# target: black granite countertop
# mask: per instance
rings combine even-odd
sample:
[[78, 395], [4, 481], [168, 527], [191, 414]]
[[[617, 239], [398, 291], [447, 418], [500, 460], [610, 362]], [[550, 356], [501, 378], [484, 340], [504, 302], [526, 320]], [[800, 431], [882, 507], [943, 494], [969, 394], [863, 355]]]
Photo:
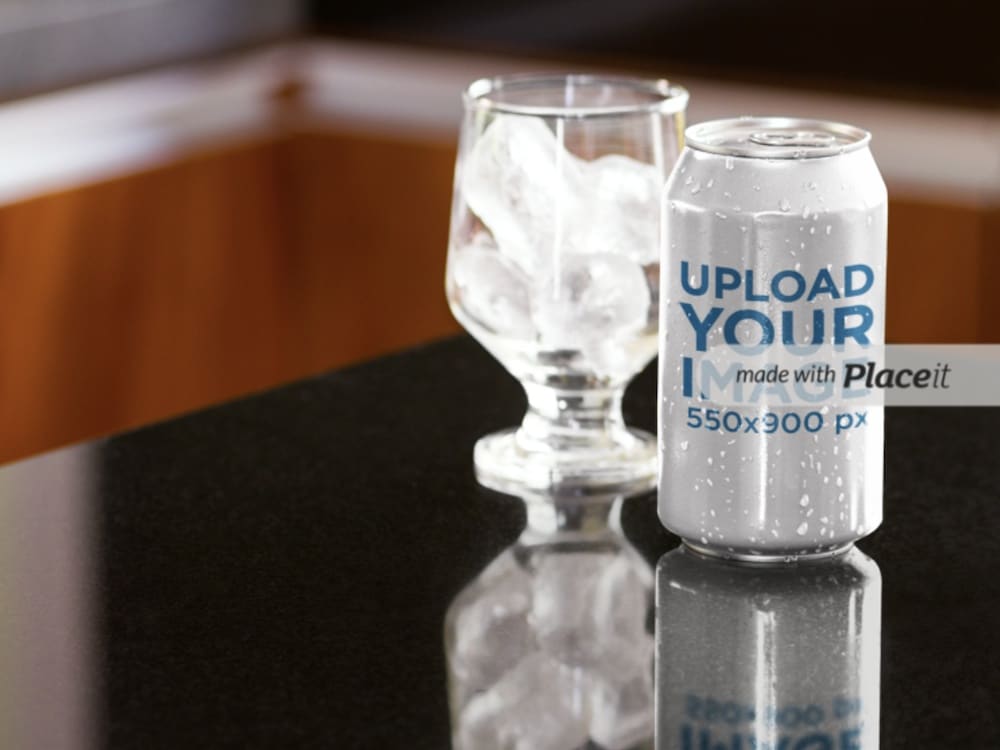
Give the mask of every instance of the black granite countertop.
[[[461, 337], [139, 430], [24, 461], [0, 469], [0, 746], [5, 750], [111, 748], [447, 748], [451, 739], [444, 634], [445, 614], [461, 590], [515, 543], [527, 521], [523, 502], [479, 488], [472, 474], [471, 449], [477, 436], [518, 422], [524, 403], [517, 384], [472, 341]], [[887, 415], [886, 513], [883, 527], [859, 545], [881, 569], [881, 620], [871, 615], [858, 638], [881, 653], [881, 748], [1000, 748], [1000, 659], [995, 641], [1000, 630], [1000, 409], [891, 409]], [[652, 494], [627, 500], [621, 508], [621, 527], [650, 567], [679, 543], [659, 526]], [[631, 424], [654, 429], [655, 373], [648, 368], [630, 388], [624, 411]], [[842, 679], [837, 654], [819, 654], [808, 662], [831, 681]], [[796, 674], [771, 676], [794, 686]], [[740, 643], [729, 640], [727, 648], [740, 658]], [[662, 738], [660, 748], [683, 747]], [[866, 722], [879, 721], [869, 705]], [[828, 747], [818, 741], [800, 750]]]

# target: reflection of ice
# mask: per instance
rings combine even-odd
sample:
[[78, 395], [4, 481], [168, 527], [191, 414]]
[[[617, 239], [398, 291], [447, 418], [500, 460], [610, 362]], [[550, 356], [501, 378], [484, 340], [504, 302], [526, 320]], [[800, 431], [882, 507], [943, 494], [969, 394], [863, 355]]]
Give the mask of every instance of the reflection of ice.
[[541, 534], [530, 526], [519, 541], [493, 561], [453, 602], [447, 615], [446, 636], [455, 747], [462, 750], [517, 749], [564, 750], [598, 746], [610, 750], [633, 748], [652, 736], [652, 637], [645, 626], [653, 588], [650, 568], [624, 540], [606, 525], [585, 533], [558, 528]]
[[591, 695], [592, 717], [589, 736], [599, 745], [610, 750], [633, 747], [649, 738], [652, 734], [653, 678], [648, 666], [650, 657], [646, 658], [643, 671], [633, 673], [628, 679], [620, 680], [600, 678], [593, 685]]
[[611, 555], [597, 553], [571, 552], [565, 554], [540, 556], [535, 573], [532, 621], [537, 632], [540, 647], [563, 663], [573, 666], [595, 666], [600, 650], [607, 645], [601, 642], [600, 623], [594, 623], [594, 594], [601, 571], [612, 559]]
[[648, 641], [643, 619], [635, 615], [646, 610], [648, 591], [642, 579], [635, 573], [633, 561], [612, 551], [607, 553], [593, 552], [573, 552], [543, 556], [539, 561], [535, 573], [532, 618], [541, 648], [566, 664], [600, 669], [606, 667], [618, 672], [624, 666], [622, 657], [633, 656], [635, 652], [648, 657], [643, 648]]
[[497, 334], [516, 337], [533, 337], [534, 327], [530, 317], [530, 297], [529, 280], [516, 264], [500, 253], [488, 237], [480, 236], [469, 246], [455, 249], [451, 256], [452, 274], [463, 309], [483, 326]]
[[586, 712], [580, 710], [581, 675], [554, 661], [546, 655], [536, 652], [523, 659], [489, 689], [475, 696], [466, 705], [460, 714], [457, 745], [461, 748], [517, 748], [521, 750], [574, 750], [587, 742], [588, 733]]
[[542, 118], [500, 115], [491, 122], [464, 161], [461, 186], [467, 204], [493, 236], [499, 255], [470, 254], [459, 260], [465, 250], [457, 247], [454, 271], [466, 310], [495, 333], [533, 340], [536, 328], [541, 337], [540, 343], [547, 349], [579, 350], [601, 371], [620, 370], [621, 342], [637, 335], [648, 323], [652, 299], [645, 268], [658, 263], [659, 196], [662, 182], [659, 168], [614, 153], [588, 162], [568, 152]]
[[506, 552], [494, 560], [481, 575], [476, 586], [466, 590], [453, 606], [456, 613], [455, 635], [452, 654], [452, 667], [467, 692], [475, 691], [489, 686], [498, 680], [508, 668], [534, 649], [534, 635], [528, 622], [532, 598], [531, 580], [510, 553]]

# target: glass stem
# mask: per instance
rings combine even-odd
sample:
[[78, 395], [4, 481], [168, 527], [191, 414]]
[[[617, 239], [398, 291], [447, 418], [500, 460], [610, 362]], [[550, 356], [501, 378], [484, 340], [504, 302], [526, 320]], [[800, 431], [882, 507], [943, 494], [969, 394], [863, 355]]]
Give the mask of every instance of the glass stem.
[[528, 401], [528, 408], [516, 438], [523, 449], [534, 451], [560, 451], [592, 448], [599, 451], [616, 442], [615, 437], [626, 430], [621, 410], [623, 388], [574, 390], [560, 388], [523, 381]]

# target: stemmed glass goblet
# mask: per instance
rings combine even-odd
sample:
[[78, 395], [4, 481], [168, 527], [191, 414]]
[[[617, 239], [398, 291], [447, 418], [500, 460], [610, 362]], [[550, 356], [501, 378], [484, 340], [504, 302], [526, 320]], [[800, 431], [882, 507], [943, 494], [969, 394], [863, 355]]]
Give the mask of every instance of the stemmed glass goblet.
[[627, 382], [656, 354], [659, 310], [659, 237], [661, 188], [680, 150], [687, 91], [666, 81], [607, 76], [562, 75], [503, 77], [477, 80], [467, 88], [456, 169], [446, 281], [447, 297], [455, 318], [523, 385], [529, 405], [521, 426], [480, 438], [473, 454], [478, 479], [485, 485], [508, 492], [575, 490], [582, 492], [634, 491], [653, 486], [656, 469], [656, 443], [651, 435], [625, 426], [620, 405]]

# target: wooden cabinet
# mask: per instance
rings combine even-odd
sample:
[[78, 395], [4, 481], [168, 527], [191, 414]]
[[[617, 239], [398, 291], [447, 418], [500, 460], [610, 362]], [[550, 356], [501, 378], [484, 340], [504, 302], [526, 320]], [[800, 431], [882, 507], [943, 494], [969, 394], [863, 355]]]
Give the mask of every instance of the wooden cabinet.
[[355, 136], [301, 134], [198, 153], [157, 169], [0, 207], [0, 460], [7, 460], [96, 435], [128, 428], [458, 331], [444, 301], [443, 282], [453, 154], [450, 145], [402, 143]]

